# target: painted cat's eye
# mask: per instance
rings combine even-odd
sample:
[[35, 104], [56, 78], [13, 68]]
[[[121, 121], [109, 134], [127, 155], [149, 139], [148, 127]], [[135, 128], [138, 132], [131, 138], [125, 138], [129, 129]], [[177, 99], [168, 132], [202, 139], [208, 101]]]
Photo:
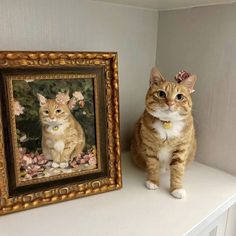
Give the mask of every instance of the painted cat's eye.
[[160, 90], [156, 92], [156, 95], [157, 97], [162, 99], [166, 98], [166, 93], [164, 91]]
[[46, 114], [49, 114], [49, 111], [48, 110], [44, 110], [45, 115]]
[[184, 96], [183, 94], [177, 94], [176, 96], [176, 100], [179, 101], [183, 101], [185, 97]]
[[57, 109], [56, 112], [57, 113], [61, 113], [62, 110], [61, 109]]

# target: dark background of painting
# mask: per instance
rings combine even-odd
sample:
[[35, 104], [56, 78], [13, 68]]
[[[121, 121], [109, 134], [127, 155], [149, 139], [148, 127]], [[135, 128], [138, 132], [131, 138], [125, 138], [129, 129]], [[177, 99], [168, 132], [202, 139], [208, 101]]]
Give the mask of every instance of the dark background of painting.
[[[91, 148], [92, 145], [95, 145], [96, 140], [95, 137], [95, 127], [94, 104], [94, 98], [93, 79], [58, 79], [26, 81], [24, 80], [13, 80], [13, 91], [14, 99], [20, 103], [24, 108], [24, 113], [19, 116], [16, 116], [16, 123], [17, 131], [18, 145], [27, 149], [27, 152], [34, 152], [36, 151], [41, 152], [41, 126], [39, 118], [39, 102], [37, 96], [37, 92], [48, 98], [53, 100], [58, 92], [64, 92], [69, 91], [70, 98], [75, 91], [79, 91], [83, 94], [85, 103], [84, 107], [80, 107], [78, 103], [72, 111], [72, 113], [76, 119], [82, 126], [84, 130], [86, 138], [86, 143], [85, 150]], [[24, 142], [20, 142], [19, 138], [23, 136], [26, 135], [26, 139]]]

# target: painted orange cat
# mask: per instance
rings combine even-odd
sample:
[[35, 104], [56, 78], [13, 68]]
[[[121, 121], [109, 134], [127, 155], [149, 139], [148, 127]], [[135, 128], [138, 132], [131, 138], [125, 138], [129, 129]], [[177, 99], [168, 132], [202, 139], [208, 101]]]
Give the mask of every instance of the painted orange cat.
[[40, 104], [39, 114], [42, 126], [42, 148], [44, 156], [49, 160], [53, 160], [52, 167], [57, 168], [65, 168], [69, 165], [68, 162], [75, 156], [82, 152], [85, 144], [85, 139], [84, 132], [81, 126], [77, 120], [72, 115], [67, 103], [63, 104], [57, 102], [56, 99], [46, 99], [42, 94], [37, 94]]
[[141, 168], [147, 170], [147, 176], [146, 187], [149, 189], [157, 189], [159, 185], [160, 172], [170, 168], [170, 191], [173, 196], [177, 198], [184, 198], [186, 194], [182, 181], [186, 165], [194, 159], [196, 148], [195, 130], [191, 111], [192, 109], [192, 104], [191, 93], [196, 80], [196, 76], [191, 75], [180, 83], [166, 81], [156, 67], [151, 70], [150, 85], [146, 97], [146, 107], [144, 112], [138, 121], [135, 127], [135, 131], [131, 146], [132, 157], [135, 163]]

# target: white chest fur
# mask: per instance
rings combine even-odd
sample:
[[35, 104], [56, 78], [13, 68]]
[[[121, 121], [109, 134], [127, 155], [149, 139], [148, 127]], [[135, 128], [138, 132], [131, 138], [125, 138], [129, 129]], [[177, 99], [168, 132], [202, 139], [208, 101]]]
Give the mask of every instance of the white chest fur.
[[57, 152], [62, 153], [64, 149], [65, 144], [64, 143], [62, 140], [60, 140], [56, 142], [55, 141], [54, 148]]
[[[180, 136], [182, 130], [184, 126], [184, 121], [182, 116], [177, 112], [164, 112], [160, 110], [159, 110], [155, 112], [150, 112], [150, 114], [159, 119], [153, 125], [153, 127], [160, 136], [160, 138], [164, 140]], [[159, 120], [167, 121], [171, 122], [172, 126], [171, 128], [167, 129], [166, 130], [163, 126], [163, 123]]]
[[160, 134], [161, 139], [165, 140], [171, 138], [177, 137], [180, 136], [182, 130], [184, 126], [184, 122], [182, 120], [172, 121], [171, 120], [172, 126], [172, 127], [168, 129], [165, 129], [162, 122], [158, 120], [158, 121], [155, 122], [153, 126], [155, 128], [156, 132]]
[[64, 149], [65, 145], [64, 141], [62, 140], [55, 141], [49, 138], [46, 140], [46, 142], [47, 146], [56, 150], [57, 152], [62, 153]]

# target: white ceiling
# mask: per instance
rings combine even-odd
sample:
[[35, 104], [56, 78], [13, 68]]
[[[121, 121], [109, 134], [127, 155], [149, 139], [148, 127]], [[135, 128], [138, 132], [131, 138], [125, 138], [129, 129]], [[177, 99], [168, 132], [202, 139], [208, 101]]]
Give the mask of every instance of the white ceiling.
[[128, 5], [132, 6], [148, 8], [152, 9], [165, 10], [173, 9], [188, 8], [198, 6], [203, 6], [220, 4], [224, 4], [236, 2], [236, 0], [94, 0], [97, 1], [108, 2], [117, 4]]

